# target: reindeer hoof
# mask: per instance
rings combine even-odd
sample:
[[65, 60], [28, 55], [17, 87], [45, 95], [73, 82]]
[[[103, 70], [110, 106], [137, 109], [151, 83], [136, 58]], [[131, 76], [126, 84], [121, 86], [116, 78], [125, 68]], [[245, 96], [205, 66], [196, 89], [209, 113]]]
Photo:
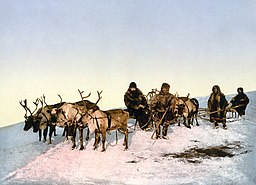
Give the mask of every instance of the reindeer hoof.
[[188, 128], [191, 129], [191, 126], [189, 125], [184, 125]]
[[82, 146], [81, 145], [80, 150], [83, 150], [84, 148], [84, 146]]
[[76, 146], [74, 144], [71, 148], [72, 150], [76, 148]]
[[89, 139], [89, 137], [86, 137], [85, 140], [88, 141]]

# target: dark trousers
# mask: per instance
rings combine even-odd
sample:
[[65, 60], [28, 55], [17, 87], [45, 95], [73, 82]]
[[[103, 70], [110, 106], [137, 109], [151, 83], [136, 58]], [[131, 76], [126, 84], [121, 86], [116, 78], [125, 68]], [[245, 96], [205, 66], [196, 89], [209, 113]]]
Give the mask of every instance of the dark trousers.
[[167, 136], [168, 131], [168, 127], [170, 124], [170, 123], [172, 116], [171, 112], [167, 112], [163, 119], [162, 120], [160, 124], [159, 123], [159, 122], [163, 116], [164, 112], [158, 112], [155, 118], [156, 126], [156, 138], [160, 138], [160, 126], [164, 127], [162, 129], [162, 136]]

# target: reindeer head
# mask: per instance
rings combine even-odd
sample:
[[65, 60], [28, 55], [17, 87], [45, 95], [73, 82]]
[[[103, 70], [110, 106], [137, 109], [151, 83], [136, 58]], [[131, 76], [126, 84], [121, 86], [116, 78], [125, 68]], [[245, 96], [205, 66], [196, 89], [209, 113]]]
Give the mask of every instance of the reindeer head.
[[182, 116], [183, 111], [185, 106], [184, 102], [180, 99], [179, 98], [177, 95], [174, 96], [175, 100], [173, 113], [176, 120], [177, 119]]
[[65, 111], [63, 109], [64, 106], [65, 108], [65, 104], [59, 108], [54, 108], [52, 109], [50, 115], [51, 113], [51, 117], [50, 119], [52, 123], [56, 123], [57, 124], [61, 123], [66, 122], [67, 118], [66, 120]]
[[[23, 102], [21, 101], [19, 102], [21, 106], [25, 109], [26, 112], [24, 116], [25, 120], [25, 124], [23, 129], [24, 131], [28, 131], [31, 127], [33, 127], [33, 131], [35, 132], [39, 131], [36, 128], [37, 121], [36, 120], [36, 114], [34, 114], [37, 109], [39, 103], [39, 99], [37, 98], [35, 102], [33, 102], [36, 106], [35, 110], [33, 112], [28, 108], [27, 104], [27, 100], [26, 98]], [[29, 111], [30, 115], [28, 116], [27, 114]]]

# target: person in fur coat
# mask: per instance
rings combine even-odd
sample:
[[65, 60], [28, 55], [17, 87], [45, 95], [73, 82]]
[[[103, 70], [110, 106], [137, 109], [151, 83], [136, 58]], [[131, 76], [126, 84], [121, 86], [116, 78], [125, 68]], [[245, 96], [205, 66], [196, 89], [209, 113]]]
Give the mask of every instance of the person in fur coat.
[[223, 128], [225, 129], [227, 128], [226, 123], [226, 111], [227, 101], [224, 94], [221, 91], [219, 86], [218, 85], [214, 85], [212, 88], [212, 92], [208, 100], [208, 108], [210, 115], [210, 122], [214, 123], [214, 128], [218, 128], [218, 124], [221, 123], [223, 124]]

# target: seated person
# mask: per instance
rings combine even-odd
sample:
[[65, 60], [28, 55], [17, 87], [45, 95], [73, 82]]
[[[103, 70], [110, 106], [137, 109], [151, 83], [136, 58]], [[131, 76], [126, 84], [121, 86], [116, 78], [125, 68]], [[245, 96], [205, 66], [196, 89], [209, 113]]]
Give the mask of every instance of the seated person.
[[235, 109], [239, 115], [240, 116], [245, 115], [245, 110], [249, 102], [249, 98], [247, 96], [243, 91], [243, 88], [241, 87], [240, 86], [237, 90], [238, 94], [234, 97], [231, 99], [229, 107]]
[[146, 111], [148, 108], [147, 100], [143, 94], [140, 89], [138, 89], [136, 84], [135, 82], [131, 82], [127, 91], [124, 96], [124, 101], [129, 113], [131, 118], [135, 118], [139, 123], [140, 127], [143, 129], [148, 127], [148, 119], [150, 119], [150, 116], [148, 116]]

